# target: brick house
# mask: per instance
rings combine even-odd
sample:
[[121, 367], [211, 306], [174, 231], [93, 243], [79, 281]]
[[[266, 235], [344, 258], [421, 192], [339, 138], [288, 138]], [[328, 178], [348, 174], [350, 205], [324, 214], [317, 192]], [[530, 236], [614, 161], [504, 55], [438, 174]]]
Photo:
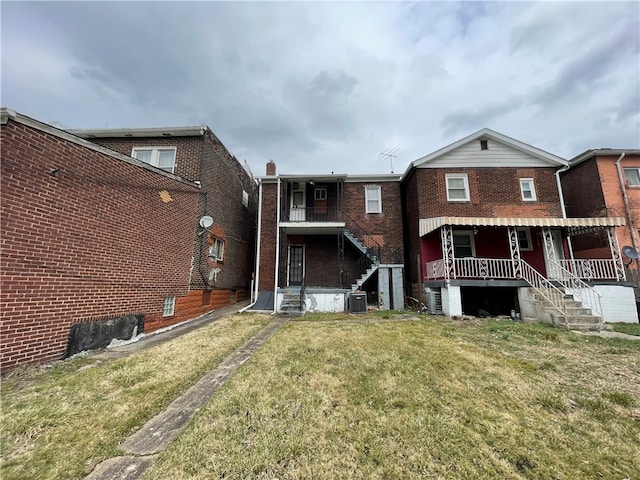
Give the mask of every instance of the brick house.
[[114, 333], [114, 327], [126, 330], [127, 338], [137, 329], [160, 322], [172, 313], [174, 298], [188, 295], [194, 230], [200, 190], [199, 185], [125, 155], [120, 154], [10, 110], [1, 109], [1, 172], [0, 331], [0, 363], [2, 372], [21, 363], [40, 363], [59, 359], [69, 353], [74, 338], [84, 347], [95, 347], [91, 340], [99, 330]]
[[404, 309], [403, 272], [403, 234], [399, 175], [381, 175], [355, 176], [343, 174], [293, 175], [276, 173], [276, 164], [270, 161], [267, 165], [267, 175], [259, 178], [258, 250], [256, 264], [256, 309], [280, 312], [321, 311], [343, 312], [348, 306], [348, 301], [354, 291], [359, 293], [353, 296], [352, 311], [357, 300], [359, 304], [358, 309], [365, 309], [367, 301], [382, 309]]
[[196, 317], [211, 310], [248, 299], [251, 291], [255, 250], [255, 234], [257, 211], [257, 185], [246, 163], [241, 164], [206, 125], [190, 127], [122, 129], [73, 130], [69, 132], [94, 143], [157, 166], [188, 181], [199, 183], [201, 187], [198, 210], [192, 219], [192, 231], [196, 233], [190, 243], [193, 247], [190, 287], [187, 295], [176, 299], [174, 316], [154, 326], [156, 328]]
[[[629, 246], [640, 252], [640, 154], [640, 150], [595, 149], [587, 151], [570, 160], [570, 169], [561, 173], [561, 181], [568, 215], [583, 217], [615, 216], [625, 218], [627, 227], [616, 229], [620, 246]], [[598, 231], [573, 240], [573, 251], [576, 258], [607, 258], [609, 253], [607, 238]], [[624, 257], [625, 262], [634, 275], [637, 287], [638, 260]]]
[[[483, 129], [413, 162], [403, 176], [403, 203], [406, 247], [406, 278], [412, 289], [422, 295], [431, 311], [454, 315], [468, 314], [477, 315], [519, 314], [524, 318], [532, 318], [575, 327], [598, 328], [603, 321], [638, 321], [633, 293], [624, 282], [624, 272], [615, 229], [625, 224], [624, 218], [605, 214], [592, 218], [566, 218], [559, 175], [570, 164], [566, 160], [489, 129]], [[606, 239], [608, 249], [604, 259], [576, 259], [571, 240], [590, 235], [594, 232]], [[573, 293], [573, 299], [567, 298], [566, 292]]]

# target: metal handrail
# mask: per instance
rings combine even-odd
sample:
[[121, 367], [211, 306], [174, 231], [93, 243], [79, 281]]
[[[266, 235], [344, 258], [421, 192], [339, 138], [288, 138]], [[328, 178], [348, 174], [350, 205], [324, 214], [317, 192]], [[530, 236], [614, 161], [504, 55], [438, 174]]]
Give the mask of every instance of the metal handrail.
[[548, 260], [553, 272], [553, 278], [559, 282], [566, 290], [570, 292], [586, 307], [591, 309], [592, 313], [598, 316], [602, 316], [601, 294], [578, 277], [565, 268], [559, 262], [552, 260]]
[[606, 279], [617, 280], [616, 263], [613, 259], [566, 259], [564, 260], [556, 260], [557, 263], [577, 277], [581, 279]]
[[520, 266], [521, 278], [525, 281], [541, 295], [558, 311], [564, 316], [566, 313], [565, 293], [563, 292], [550, 281], [543, 276], [524, 260], [519, 260]]

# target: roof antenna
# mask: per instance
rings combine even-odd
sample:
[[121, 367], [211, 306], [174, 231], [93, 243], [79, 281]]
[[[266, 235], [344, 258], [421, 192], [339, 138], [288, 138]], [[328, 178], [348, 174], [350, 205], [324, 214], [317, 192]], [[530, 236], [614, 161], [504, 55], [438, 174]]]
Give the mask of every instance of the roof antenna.
[[393, 158], [397, 158], [396, 152], [397, 152], [399, 148], [397, 147], [393, 147], [395, 148], [390, 148], [379, 154], [378, 161], [380, 161], [384, 159], [388, 159], [390, 162], [391, 174], [393, 174]]

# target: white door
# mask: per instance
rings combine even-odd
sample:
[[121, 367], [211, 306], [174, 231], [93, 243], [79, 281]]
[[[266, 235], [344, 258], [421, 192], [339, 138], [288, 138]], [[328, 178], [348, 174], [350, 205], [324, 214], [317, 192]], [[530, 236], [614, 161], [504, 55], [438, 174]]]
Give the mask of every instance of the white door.
[[291, 195], [290, 217], [290, 221], [302, 222], [306, 221], [306, 197], [304, 187], [304, 185], [300, 185], [298, 189], [292, 190]]
[[[559, 230], [550, 230], [552, 242], [551, 243], [552, 252], [549, 252], [545, 247], [545, 267], [547, 271], [547, 278], [558, 278], [561, 272], [549, 261], [554, 260], [558, 263], [565, 259], [561, 233]], [[550, 258], [551, 255], [554, 258]]]

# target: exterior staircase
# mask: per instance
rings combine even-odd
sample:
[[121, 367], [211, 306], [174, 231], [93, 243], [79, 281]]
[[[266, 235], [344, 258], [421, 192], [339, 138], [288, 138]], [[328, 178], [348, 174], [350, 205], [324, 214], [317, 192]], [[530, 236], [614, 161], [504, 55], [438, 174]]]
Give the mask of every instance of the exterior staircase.
[[357, 249], [366, 257], [370, 260], [371, 264], [360, 276], [355, 283], [351, 285], [351, 290], [354, 292], [360, 289], [365, 282], [377, 271], [380, 264], [380, 259], [374, 254], [352, 233], [346, 229], [343, 232], [344, 237]]
[[279, 311], [283, 314], [294, 316], [300, 316], [304, 315], [305, 311], [303, 303], [301, 300], [302, 296], [302, 287], [289, 287], [285, 289]]
[[581, 301], [575, 299], [573, 295], [564, 291], [564, 295], [562, 300], [564, 307], [564, 314], [548, 302], [548, 300], [539, 294], [535, 294], [534, 299], [538, 304], [541, 311], [545, 312], [545, 316], [553, 325], [570, 330], [587, 331], [598, 331], [605, 328], [603, 320], [601, 316], [593, 314], [590, 308], [584, 307]]

